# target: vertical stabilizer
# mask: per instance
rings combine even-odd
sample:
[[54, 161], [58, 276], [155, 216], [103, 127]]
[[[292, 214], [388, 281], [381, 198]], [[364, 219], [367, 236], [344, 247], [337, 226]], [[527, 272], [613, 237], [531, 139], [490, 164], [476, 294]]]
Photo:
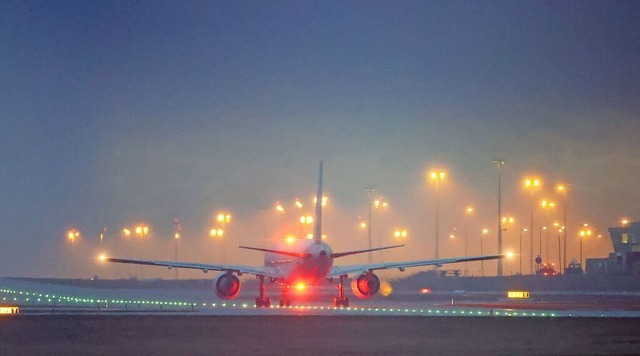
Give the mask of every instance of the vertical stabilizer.
[[316, 242], [320, 242], [322, 238], [321, 224], [322, 222], [322, 211], [323, 191], [322, 187], [323, 177], [323, 163], [324, 162], [320, 161], [319, 166], [318, 188], [317, 190], [315, 210], [314, 225], [314, 230], [313, 237]]

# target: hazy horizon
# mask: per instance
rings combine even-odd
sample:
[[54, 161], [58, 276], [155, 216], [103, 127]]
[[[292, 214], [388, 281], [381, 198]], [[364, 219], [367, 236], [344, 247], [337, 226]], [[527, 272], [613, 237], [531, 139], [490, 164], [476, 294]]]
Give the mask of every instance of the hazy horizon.
[[[603, 237], [584, 242], [585, 257], [605, 257], [612, 249], [606, 228], [618, 225], [621, 218], [640, 221], [640, 151], [637, 147], [640, 124], [640, 27], [640, 5], [636, 2], [565, 1], [561, 2], [507, 1], [404, 1], [242, 2], [6, 1], [0, 4], [0, 92], [2, 188], [0, 275], [70, 277], [137, 275], [138, 266], [99, 267], [93, 259], [100, 252], [127, 257], [174, 259], [173, 218], [181, 218], [184, 235], [179, 247], [179, 259], [217, 263], [223, 258], [217, 241], [208, 236], [217, 212], [224, 209], [234, 215], [225, 235], [227, 263], [261, 265], [261, 253], [234, 250], [237, 245], [267, 246], [287, 233], [300, 233], [299, 215], [312, 213], [318, 161], [324, 160], [327, 207], [324, 230], [335, 251], [367, 247], [366, 234], [357, 227], [367, 208], [367, 185], [389, 201], [389, 210], [374, 213], [374, 244], [396, 244], [391, 232], [396, 228], [407, 228], [406, 249], [385, 253], [385, 259], [433, 258], [436, 187], [426, 178], [431, 168], [446, 169], [449, 178], [439, 187], [441, 256], [462, 255], [465, 223], [469, 232], [469, 254], [479, 254], [480, 229], [490, 229], [483, 253], [496, 253], [497, 205], [497, 157], [507, 160], [502, 172], [503, 212], [517, 218], [504, 234], [505, 249], [516, 249], [520, 228], [529, 226], [530, 198], [521, 181], [532, 174], [541, 178], [544, 186], [534, 197], [556, 201], [554, 211], [535, 210], [534, 233], [537, 248], [539, 226], [562, 220], [563, 198], [552, 189], [557, 182], [571, 183], [568, 195], [569, 258], [578, 257], [577, 225], [591, 223]], [[152, 227], [148, 241], [126, 241], [120, 230], [143, 222]], [[275, 200], [290, 205], [284, 218], [273, 211]], [[142, 276], [172, 276], [174, 271], [145, 269]], [[73, 227], [82, 233], [72, 245], [65, 235]], [[551, 233], [551, 263], [557, 260], [557, 241]], [[464, 207], [475, 205], [476, 215], [465, 222]], [[292, 204], [297, 196], [306, 206], [297, 212]], [[495, 274], [495, 261], [484, 264], [487, 274]], [[104, 226], [110, 229], [101, 247], [99, 237]], [[505, 273], [518, 272], [513, 262], [505, 266]], [[359, 263], [366, 257], [358, 256], [340, 263]], [[530, 236], [523, 234], [526, 257]]]

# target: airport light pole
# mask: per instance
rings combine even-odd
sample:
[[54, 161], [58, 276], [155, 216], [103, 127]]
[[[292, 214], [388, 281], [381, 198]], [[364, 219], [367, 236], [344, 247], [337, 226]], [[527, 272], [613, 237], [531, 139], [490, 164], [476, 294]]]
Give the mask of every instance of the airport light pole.
[[547, 263], [550, 263], [551, 259], [550, 250], [549, 252], [550, 247], [549, 238], [549, 228], [545, 230], [545, 256]]
[[454, 226], [453, 229], [452, 233], [449, 234], [449, 246], [450, 252], [449, 250], [449, 255], [453, 255], [454, 245], [456, 237], [457, 239], [456, 233], [456, 229]]
[[[174, 261], [178, 261], [178, 242], [181, 237], [181, 226], [180, 222], [178, 218], [173, 219], [174, 229]], [[174, 275], [175, 279], [178, 279], [178, 268], [174, 268]]]
[[[435, 188], [436, 192], [434, 202], [435, 200], [435, 259], [439, 259], [439, 188], [440, 182], [443, 182], [446, 178], [446, 171], [432, 171], [430, 174], [430, 179], [435, 182]], [[435, 268], [437, 269], [437, 265]]]
[[507, 227], [505, 226], [508, 226], [514, 223], [515, 221], [515, 219], [511, 216], [508, 215], [501, 218], [501, 223], [502, 231], [507, 231]]
[[534, 195], [535, 189], [541, 187], [541, 183], [540, 179], [533, 177], [524, 180], [524, 188], [530, 190], [531, 195], [530, 202], [530, 225], [529, 229], [530, 233], [530, 273], [533, 274], [534, 272], [534, 264], [533, 266], [534, 258], [534, 237], [533, 233], [534, 215]]
[[[465, 217], [467, 217], [464, 221], [465, 222], [464, 227], [464, 255], [468, 257], [468, 218], [474, 214], [475, 210], [472, 206], [468, 206], [465, 210]], [[468, 273], [468, 262], [465, 262], [464, 267], [464, 275], [466, 276]]]
[[[501, 217], [502, 213], [501, 208], [502, 210], [501, 191], [501, 175], [502, 169], [505, 163], [505, 159], [497, 159], [492, 161], [498, 168], [498, 229], [498, 254], [502, 254], [502, 222]], [[503, 277], [503, 263], [502, 259], [498, 259], [497, 264], [497, 273], [498, 277]]]
[[[139, 237], [138, 241], [141, 241], [138, 243], [142, 246], [145, 244], [144, 239], [145, 236], [148, 236], [150, 230], [149, 226], [148, 226], [144, 224], [136, 225], [133, 229], [134, 234]], [[141, 279], [145, 276], [143, 265], [140, 265], [139, 270], [139, 278]], [[125, 229], [127, 233], [129, 231]], [[143, 249], [143, 247], [139, 248]]]
[[556, 189], [563, 194], [563, 234], [564, 246], [563, 265], [559, 268], [565, 269], [567, 262], [567, 232], [568, 228], [567, 219], [567, 202], [568, 186], [571, 184], [559, 184]]
[[[483, 229], [481, 234], [480, 237], [480, 255], [484, 255], [483, 247], [483, 243], [484, 237], [485, 236], [489, 233], [489, 230], [487, 229]], [[481, 260], [481, 276], [484, 277], [484, 260]]]
[[[386, 199], [382, 196], [378, 196], [378, 199], [374, 200], [373, 203], [373, 209], [376, 210], [383, 210], [388, 208], [389, 206], [389, 204]], [[378, 237], [378, 242], [380, 244], [382, 244], [382, 240], [381, 242], [379, 239]], [[377, 235], [380, 236], [380, 234]]]
[[560, 269], [562, 268], [561, 247], [561, 232], [565, 231], [565, 226], [560, 226], [560, 224], [559, 223], [555, 223], [553, 224], [557, 231], [558, 252], [558, 268]]
[[[375, 191], [375, 187], [365, 187], [364, 189], [368, 194], [368, 219], [367, 228], [368, 244], [368, 248], [371, 249], [372, 247], [372, 213], [373, 195]], [[372, 263], [372, 252], [368, 252], [367, 255], [368, 259], [368, 263]]]
[[[218, 213], [216, 218], [217, 222], [221, 225], [221, 230], [224, 232], [226, 229], [226, 225], [230, 223], [232, 218], [231, 214], [230, 213], [225, 211], [222, 211]], [[225, 244], [223, 239], [220, 239], [222, 244], [222, 248], [221, 249], [223, 257], [222, 262], [226, 264], [226, 244]], [[219, 236], [222, 237], [222, 235]]]
[[585, 268], [585, 267], [583, 263], [583, 239], [592, 235], [592, 231], [589, 227], [589, 225], [585, 223], [581, 225], [579, 232], [580, 242], [579, 248], [580, 252], [579, 254], [580, 258], [580, 265], [584, 272]]
[[[541, 253], [542, 249], [542, 232], [543, 230], [547, 230], [547, 227], [545, 226], [540, 226], [539, 229], [539, 251], [538, 257], [543, 258], [541, 257], [542, 255]], [[540, 267], [539, 265], [538, 268]]]
[[[551, 201], [545, 199], [543, 200], [542, 200], [540, 204], [543, 210], [546, 212], [555, 207], [555, 203]], [[545, 227], [546, 233], [546, 238], [545, 243], [546, 247], [545, 252], [545, 257], [548, 264], [550, 260], [549, 247], [549, 238], [548, 231]], [[540, 252], [540, 256], [542, 256], [541, 251]]]
[[[367, 231], [367, 237], [369, 241], [369, 249], [371, 249], [373, 245], [373, 238], [372, 213], [373, 209], [377, 210], [389, 208], [389, 204], [383, 197], [379, 196], [376, 200], [373, 199], [376, 189], [372, 187], [365, 187], [364, 190], [369, 196], [368, 216]], [[373, 256], [371, 252], [367, 252], [367, 256], [370, 264], [372, 262]]]
[[519, 240], [519, 272], [521, 276], [522, 274], [522, 234], [523, 232], [527, 232], [529, 230], [526, 228], [522, 228], [520, 229]]

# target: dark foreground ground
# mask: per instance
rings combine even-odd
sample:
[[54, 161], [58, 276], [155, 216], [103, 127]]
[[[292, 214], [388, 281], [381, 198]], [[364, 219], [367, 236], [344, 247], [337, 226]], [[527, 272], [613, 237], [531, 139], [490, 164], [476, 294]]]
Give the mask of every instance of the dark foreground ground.
[[155, 355], [159, 354], [188, 355], [196, 354], [225, 355], [281, 354], [285, 355], [314, 354], [332, 355], [339, 354], [393, 355], [400, 354], [570, 354], [574, 355], [595, 354], [637, 354], [640, 350], [640, 323], [637, 319], [543, 318], [424, 317], [262, 316], [216, 316], [86, 315], [17, 315], [0, 317], [0, 355], [77, 354]]

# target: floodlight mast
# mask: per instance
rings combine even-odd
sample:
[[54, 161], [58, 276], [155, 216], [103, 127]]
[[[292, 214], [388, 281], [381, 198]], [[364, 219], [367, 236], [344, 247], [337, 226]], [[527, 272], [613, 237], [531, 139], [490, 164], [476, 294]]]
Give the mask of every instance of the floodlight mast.
[[[493, 160], [493, 164], [497, 165], [498, 169], [498, 254], [501, 255], [503, 250], [502, 249], [502, 222], [501, 218], [502, 214], [501, 209], [502, 211], [501, 194], [501, 174], [502, 168], [506, 161], [503, 159], [497, 159]], [[503, 266], [502, 259], [498, 259], [497, 276], [502, 278], [503, 274]]]
[[[373, 195], [375, 191], [374, 187], [369, 186], [364, 188], [364, 189], [368, 194], [368, 221], [367, 225], [368, 243], [368, 248], [372, 250], [372, 221], [371, 223], [372, 217], [372, 205]], [[368, 263], [372, 263], [372, 252], [368, 252], [367, 256], [368, 258]]]

